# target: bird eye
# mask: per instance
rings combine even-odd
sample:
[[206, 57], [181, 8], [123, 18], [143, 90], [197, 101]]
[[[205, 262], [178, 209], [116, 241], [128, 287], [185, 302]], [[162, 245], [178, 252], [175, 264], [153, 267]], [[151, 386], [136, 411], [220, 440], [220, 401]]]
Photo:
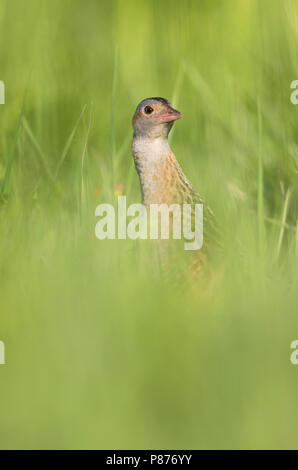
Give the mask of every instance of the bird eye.
[[154, 111], [152, 107], [150, 106], [145, 106], [144, 110], [145, 114], [149, 115], [150, 114]]

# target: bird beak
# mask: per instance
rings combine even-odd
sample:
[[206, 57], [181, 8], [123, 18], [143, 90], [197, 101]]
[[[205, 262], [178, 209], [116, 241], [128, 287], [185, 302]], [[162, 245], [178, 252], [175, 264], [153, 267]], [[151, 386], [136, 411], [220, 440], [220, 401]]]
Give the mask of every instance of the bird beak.
[[167, 109], [165, 112], [158, 116], [161, 121], [165, 123], [171, 122], [179, 119], [183, 116], [182, 115], [179, 111], [175, 109], [170, 106], [169, 105]]

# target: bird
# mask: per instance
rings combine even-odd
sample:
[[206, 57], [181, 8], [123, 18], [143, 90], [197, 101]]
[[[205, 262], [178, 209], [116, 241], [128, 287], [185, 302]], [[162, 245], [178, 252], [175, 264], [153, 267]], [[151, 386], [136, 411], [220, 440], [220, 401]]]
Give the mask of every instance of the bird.
[[173, 126], [174, 122], [182, 117], [181, 113], [173, 107], [170, 101], [161, 97], [153, 97], [142, 100], [138, 105], [133, 116], [132, 123], [133, 129], [132, 152], [137, 173], [139, 177], [143, 204], [148, 207], [152, 204], [191, 204], [192, 208], [196, 204], [203, 204], [204, 216], [204, 243], [205, 245], [206, 233], [209, 239], [214, 238], [216, 228], [214, 213], [204, 202], [203, 198], [199, 194], [185, 175], [169, 145], [168, 136]]

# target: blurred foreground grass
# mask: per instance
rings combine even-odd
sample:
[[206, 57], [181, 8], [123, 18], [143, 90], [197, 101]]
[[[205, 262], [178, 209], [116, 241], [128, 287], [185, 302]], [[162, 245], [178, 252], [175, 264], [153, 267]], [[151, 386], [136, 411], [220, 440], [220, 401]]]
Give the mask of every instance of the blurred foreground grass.
[[[7, 365], [0, 367], [0, 448], [298, 448], [297, 417], [298, 366], [290, 364], [290, 342], [298, 337], [297, 298], [297, 177], [298, 159], [297, 108], [290, 101], [290, 83], [298, 77], [298, 8], [295, 1], [117, 1], [0, 0], [0, 78], [6, 84], [6, 104], [0, 107], [0, 202], [0, 340], [5, 341]], [[184, 116], [174, 127], [172, 146], [184, 170], [215, 211], [222, 231], [224, 251], [220, 260], [213, 260], [215, 271], [212, 281], [195, 281], [177, 288], [162, 279], [150, 242], [95, 240], [95, 207], [102, 202], [114, 202], [116, 185], [122, 185], [130, 202], [140, 201], [139, 187], [130, 152], [131, 118], [137, 103], [146, 96], [164, 96], [171, 99]]]

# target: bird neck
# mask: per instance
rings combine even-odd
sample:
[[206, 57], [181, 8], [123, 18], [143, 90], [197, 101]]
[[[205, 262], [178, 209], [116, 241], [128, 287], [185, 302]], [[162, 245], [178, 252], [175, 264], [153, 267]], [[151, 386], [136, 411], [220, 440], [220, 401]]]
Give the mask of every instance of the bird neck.
[[148, 166], [153, 167], [157, 165], [166, 159], [171, 151], [168, 140], [169, 139], [160, 137], [154, 139], [145, 137], [138, 137], [134, 136], [132, 146], [133, 154], [135, 162], [139, 166]]
[[132, 148], [135, 166], [139, 176], [141, 188], [143, 203], [147, 205], [152, 204], [170, 203], [173, 202], [173, 182], [179, 178], [179, 173], [182, 171], [170, 148], [169, 143], [167, 138], [162, 138], [150, 139], [143, 137], [138, 137], [134, 136], [133, 141]]

